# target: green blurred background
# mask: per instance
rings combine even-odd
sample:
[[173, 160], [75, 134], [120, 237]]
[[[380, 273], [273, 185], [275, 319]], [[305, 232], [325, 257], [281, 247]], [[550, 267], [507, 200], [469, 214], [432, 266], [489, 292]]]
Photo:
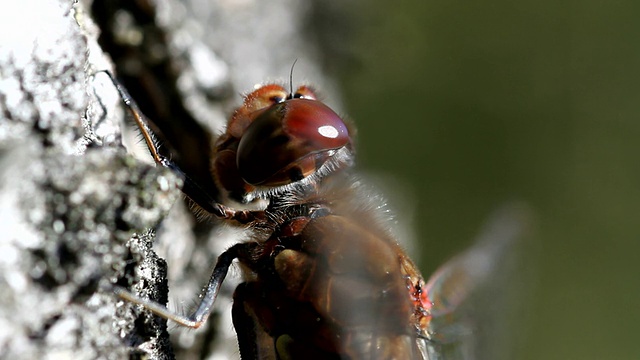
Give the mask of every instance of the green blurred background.
[[525, 199], [536, 212], [535, 236], [537, 273], [527, 307], [534, 316], [520, 327], [527, 339], [517, 356], [522, 359], [640, 359], [640, 270], [640, 232], [637, 225], [640, 214], [640, 75], [640, 2], [631, 0], [613, 1], [433, 1], [408, 0], [369, 2], [354, 9], [352, 63], [341, 76], [348, 112], [359, 127], [359, 165], [375, 172], [394, 175], [416, 199], [415, 221], [422, 249], [421, 268], [426, 274], [470, 242], [489, 213], [507, 199]]

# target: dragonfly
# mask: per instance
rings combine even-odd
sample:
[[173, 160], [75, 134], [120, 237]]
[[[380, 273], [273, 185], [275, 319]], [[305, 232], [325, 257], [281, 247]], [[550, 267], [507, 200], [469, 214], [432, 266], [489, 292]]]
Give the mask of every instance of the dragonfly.
[[[126, 89], [111, 74], [107, 73], [139, 129], [150, 153], [157, 165], [170, 169], [184, 179], [183, 193], [202, 211], [220, 220], [249, 230], [252, 235], [248, 241], [239, 242], [220, 254], [196, 310], [186, 315], [171, 311], [163, 305], [140, 297], [124, 288], [114, 288], [118, 295], [180, 325], [197, 328], [204, 324], [212, 312], [218, 293], [231, 265], [237, 261], [243, 271], [245, 281], [236, 288], [233, 297], [232, 316], [241, 359], [448, 359], [446, 348], [468, 335], [470, 328], [451, 325], [457, 311], [476, 285], [490, 276], [492, 263], [501, 253], [501, 248], [519, 231], [512, 220], [499, 219], [499, 241], [484, 241], [446, 263], [426, 282], [391, 230], [389, 213], [385, 203], [355, 170], [354, 127], [321, 101], [312, 88], [305, 85], [289, 91], [279, 84], [266, 84], [245, 96], [243, 103], [231, 116], [225, 132], [212, 145], [211, 170], [218, 188], [215, 192], [196, 183], [173, 162], [158, 151], [158, 144], [146, 118]], [[471, 351], [455, 351], [466, 359]], [[225, 204], [244, 204], [241, 208]], [[214, 194], [223, 194], [220, 202]]]

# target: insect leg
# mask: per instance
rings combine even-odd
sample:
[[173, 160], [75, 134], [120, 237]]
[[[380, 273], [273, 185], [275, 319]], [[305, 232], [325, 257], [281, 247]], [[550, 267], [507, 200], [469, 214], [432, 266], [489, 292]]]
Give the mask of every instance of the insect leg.
[[156, 139], [148, 124], [149, 122], [127, 90], [108, 70], [98, 71], [107, 75], [115, 87], [127, 109], [132, 116], [140, 132], [155, 163], [159, 165], [170, 169], [181, 176], [185, 181], [183, 192], [201, 207], [213, 214], [217, 214], [217, 210], [212, 207], [216, 202], [211, 195], [210, 195], [196, 183], [189, 178], [178, 166], [166, 157], [159, 153], [159, 147]]
[[276, 360], [276, 353], [274, 339], [267, 332], [259, 322], [258, 318], [261, 314], [264, 321], [265, 317], [264, 308], [261, 309], [261, 305], [265, 306], [262, 292], [258, 283], [254, 282], [246, 282], [239, 285], [236, 289], [233, 296], [233, 303], [232, 316], [234, 327], [236, 330], [241, 359], [263, 359], [267, 360], [271, 359]]
[[251, 250], [257, 245], [254, 243], [238, 243], [227, 250], [219, 256], [212, 274], [203, 294], [199, 304], [195, 311], [189, 315], [179, 314], [170, 310], [163, 305], [140, 297], [122, 288], [118, 287], [114, 289], [115, 293], [123, 299], [141, 305], [159, 316], [173, 321], [183, 326], [194, 328], [198, 328], [205, 323], [210, 314], [222, 283], [223, 282], [234, 259], [247, 257]]
[[195, 181], [186, 174], [173, 162], [158, 151], [159, 147], [156, 139], [148, 124], [148, 120], [134, 100], [123, 85], [108, 71], [103, 70], [96, 72], [106, 74], [114, 85], [126, 107], [132, 116], [145, 142], [150, 153], [156, 164], [169, 169], [180, 176], [184, 179], [183, 193], [197, 204], [201, 208], [212, 215], [218, 218], [228, 220], [234, 220], [244, 224], [257, 220], [261, 220], [263, 213], [258, 211], [236, 210], [218, 203], [210, 193], [204, 189]]

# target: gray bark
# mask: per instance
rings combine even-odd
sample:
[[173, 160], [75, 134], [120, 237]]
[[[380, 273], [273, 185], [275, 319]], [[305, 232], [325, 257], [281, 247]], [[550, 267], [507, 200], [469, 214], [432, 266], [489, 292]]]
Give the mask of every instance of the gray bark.
[[[5, 11], [0, 26], [0, 224], [0, 358], [15, 359], [72, 358], [76, 359], [169, 358], [237, 357], [237, 350], [228, 317], [233, 284], [227, 284], [212, 323], [219, 323], [219, 331], [206, 328], [198, 331], [177, 330], [171, 346], [165, 322], [130, 304], [119, 300], [110, 289], [111, 284], [131, 285], [140, 295], [167, 302], [167, 274], [172, 297], [191, 303], [208, 278], [215, 257], [230, 243], [243, 238], [234, 231], [217, 227], [195, 234], [193, 220], [180, 200], [181, 181], [169, 172], [140, 160], [123, 146], [124, 113], [114, 89], [104, 76], [91, 76], [98, 70], [114, 70], [96, 42], [98, 31], [87, 12], [88, 3], [73, 4], [67, 1], [30, 0], [14, 3], [15, 10]], [[155, 3], [157, 22], [170, 34], [171, 56], [182, 63], [180, 86], [184, 102], [195, 118], [216, 133], [222, 129], [231, 103], [239, 104], [240, 98], [210, 101], [206, 92], [229, 84], [237, 93], [250, 90], [252, 85], [268, 79], [286, 79], [293, 60], [297, 58], [296, 72], [315, 84], [336, 104], [335, 89], [324, 77], [313, 59], [318, 51], [300, 36], [305, 6], [292, 1], [252, 2], [173, 1], [159, 0]], [[155, 247], [169, 263], [157, 256], [151, 245], [155, 241]]]

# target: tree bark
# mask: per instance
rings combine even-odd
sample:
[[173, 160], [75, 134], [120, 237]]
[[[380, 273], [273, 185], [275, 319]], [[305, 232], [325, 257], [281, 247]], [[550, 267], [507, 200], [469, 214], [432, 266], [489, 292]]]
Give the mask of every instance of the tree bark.
[[[136, 45], [136, 37], [147, 33], [129, 22], [133, 10], [115, 11], [119, 18], [115, 28], [98, 28], [90, 9], [97, 8], [89, 2], [30, 0], [13, 3], [14, 9], [4, 9], [0, 25], [0, 219], [0, 359], [69, 358], [80, 359], [177, 358], [238, 357], [229, 319], [232, 284], [225, 286], [218, 309], [210, 322], [220, 325], [195, 331], [177, 331], [172, 345], [165, 321], [129, 303], [120, 300], [112, 293], [111, 284], [126, 286], [160, 302], [168, 301], [167, 271], [171, 297], [191, 302], [208, 279], [215, 257], [232, 242], [242, 240], [235, 231], [197, 224], [179, 200], [181, 180], [165, 169], [156, 168], [140, 159], [134, 142], [129, 141], [123, 106], [107, 78], [95, 71], [136, 72], [136, 63], [127, 63], [115, 69], [111, 66], [122, 58], [117, 54], [106, 55], [97, 40], [100, 32], [117, 31], [120, 40]], [[286, 85], [293, 60], [298, 59], [295, 73], [318, 86], [336, 106], [335, 88], [312, 59], [320, 52], [302, 32], [310, 7], [293, 1], [186, 1], [160, 0], [153, 2], [135, 2], [151, 16], [151, 23], [167, 37], [162, 39], [174, 79], [175, 95], [198, 125], [215, 134], [220, 132], [233, 105], [240, 104], [239, 92], [249, 91], [254, 83], [281, 78]]]

